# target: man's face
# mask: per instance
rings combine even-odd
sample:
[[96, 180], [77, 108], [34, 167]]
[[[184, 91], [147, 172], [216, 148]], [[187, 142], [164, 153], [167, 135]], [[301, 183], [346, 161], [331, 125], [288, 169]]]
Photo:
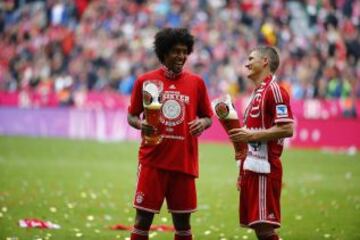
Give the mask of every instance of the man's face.
[[188, 50], [185, 44], [176, 44], [164, 57], [164, 64], [167, 68], [171, 70], [175, 73], [177, 73], [181, 72], [184, 64], [185, 64], [188, 54]]
[[252, 79], [260, 74], [263, 70], [266, 65], [266, 59], [260, 55], [261, 54], [257, 51], [253, 51], [249, 54], [248, 59], [248, 60], [245, 66], [248, 70], [247, 77], [250, 79]]

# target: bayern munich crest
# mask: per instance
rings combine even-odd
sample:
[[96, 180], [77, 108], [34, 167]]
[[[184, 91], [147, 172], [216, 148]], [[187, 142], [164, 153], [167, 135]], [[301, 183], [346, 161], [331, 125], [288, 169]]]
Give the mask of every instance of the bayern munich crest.
[[216, 104], [215, 109], [217, 116], [221, 119], [223, 119], [227, 117], [228, 116], [230, 111], [229, 108], [226, 103], [222, 102], [220, 102]]
[[182, 108], [179, 102], [175, 100], [167, 100], [163, 105], [162, 110], [164, 117], [170, 120], [174, 120], [178, 118], [179, 118], [180, 115], [182, 111]]
[[141, 204], [143, 202], [144, 198], [144, 193], [142, 192], [137, 192], [135, 197], [135, 201], [137, 204]]

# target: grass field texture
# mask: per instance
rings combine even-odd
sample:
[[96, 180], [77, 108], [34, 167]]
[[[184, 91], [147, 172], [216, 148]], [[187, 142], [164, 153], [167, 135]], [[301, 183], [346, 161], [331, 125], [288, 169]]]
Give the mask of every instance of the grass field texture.
[[[127, 239], [129, 232], [109, 230], [109, 226], [120, 224], [133, 225], [134, 212], [131, 203], [134, 191], [137, 163], [137, 152], [138, 144], [125, 142], [105, 143], [90, 141], [12, 137], [0, 137], [0, 240], [59, 239], [102, 239]], [[360, 240], [360, 154], [352, 155], [311, 150], [290, 150], [284, 151], [283, 157], [284, 177], [284, 188], [282, 194], [282, 226], [279, 232], [283, 240], [321, 239]], [[201, 144], [200, 151], [200, 177], [197, 182], [198, 192], [198, 211], [192, 216], [192, 226], [195, 239], [223, 240], [240, 239], [255, 239], [253, 232], [238, 227], [238, 193], [235, 187], [235, 180], [237, 176], [231, 145]], [[38, 218], [51, 221], [62, 226], [60, 230], [22, 229], [17, 224], [18, 220], [25, 218]], [[171, 224], [171, 219], [164, 205], [161, 214], [156, 216], [154, 224]], [[172, 233], [160, 232], [151, 232], [152, 239], [172, 240]]]

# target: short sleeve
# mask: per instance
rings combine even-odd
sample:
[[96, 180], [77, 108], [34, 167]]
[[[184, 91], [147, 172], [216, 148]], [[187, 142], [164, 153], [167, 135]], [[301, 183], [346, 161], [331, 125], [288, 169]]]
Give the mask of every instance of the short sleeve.
[[137, 79], [134, 84], [134, 88], [133, 88], [130, 100], [130, 104], [128, 108], [128, 112], [129, 114], [138, 116], [139, 115], [143, 112], [142, 95], [142, 81], [139, 79]]
[[208, 94], [207, 89], [203, 80], [200, 77], [198, 87], [199, 88], [199, 92], [198, 97], [199, 97], [198, 102], [198, 108], [197, 115], [200, 117], [207, 117], [211, 118], [213, 116], [213, 112], [211, 106]]
[[270, 113], [273, 118], [273, 122], [276, 123], [280, 123], [293, 122], [293, 117], [292, 110], [291, 108], [289, 95], [285, 89], [279, 86], [276, 82], [272, 82], [269, 87], [266, 101], [268, 110], [270, 111]]

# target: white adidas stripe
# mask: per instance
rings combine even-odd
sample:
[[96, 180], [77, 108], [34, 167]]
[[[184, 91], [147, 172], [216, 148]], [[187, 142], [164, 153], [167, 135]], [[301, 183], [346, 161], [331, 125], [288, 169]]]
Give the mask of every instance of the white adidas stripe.
[[280, 89], [277, 83], [273, 82], [270, 85], [272, 90], [275, 97], [276, 103], [283, 103], [283, 101]]
[[266, 220], [266, 177], [264, 176], [259, 176], [259, 220]]

